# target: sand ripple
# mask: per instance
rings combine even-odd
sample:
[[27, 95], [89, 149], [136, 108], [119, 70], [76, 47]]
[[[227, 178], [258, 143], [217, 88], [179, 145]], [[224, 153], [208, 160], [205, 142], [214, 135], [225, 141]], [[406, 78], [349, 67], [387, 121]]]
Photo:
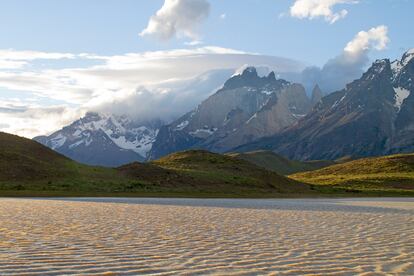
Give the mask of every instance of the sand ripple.
[[154, 204], [132, 204], [124, 203], [23, 199], [0, 199], [0, 275], [57, 275], [66, 274], [99, 275], [104, 274], [205, 275], [355, 275], [414, 275], [414, 201], [374, 202], [331, 201], [338, 209], [323, 208], [321, 201], [305, 204], [299, 201], [277, 201], [277, 208], [269, 208], [269, 201], [263, 201], [264, 208], [259, 208], [262, 203], [258, 199], [252, 208], [238, 207], [197, 206]]

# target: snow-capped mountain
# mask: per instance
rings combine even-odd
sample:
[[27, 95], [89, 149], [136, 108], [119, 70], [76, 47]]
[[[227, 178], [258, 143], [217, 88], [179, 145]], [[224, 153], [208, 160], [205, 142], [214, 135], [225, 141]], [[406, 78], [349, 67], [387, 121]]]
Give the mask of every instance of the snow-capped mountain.
[[[149, 100], [138, 93], [136, 97], [128, 98], [128, 102], [115, 102], [100, 108], [106, 112], [92, 113], [87, 113], [85, 117], [78, 120], [49, 136], [41, 136], [34, 139], [51, 148], [77, 161], [88, 164], [108, 166], [118, 166], [129, 162], [146, 160], [153, 143], [164, 120], [170, 121], [190, 110], [217, 90], [235, 71], [230, 69], [219, 69], [208, 71], [191, 79], [179, 80], [171, 80], [149, 86], [148, 89], [162, 94], [162, 97], [153, 98]], [[128, 112], [128, 116], [111, 115], [110, 111], [114, 109], [115, 113]], [[136, 121], [142, 117], [149, 118], [144, 121]], [[170, 101], [170, 107], [165, 106], [166, 101]], [[132, 105], [135, 110], [130, 110]], [[148, 101], [147, 106], [143, 104]]]
[[346, 156], [360, 157], [409, 152], [414, 152], [414, 48], [405, 53], [401, 59], [391, 62], [387, 59], [378, 60], [365, 72], [361, 78], [352, 82], [344, 89], [324, 97], [309, 114], [297, 123], [278, 134], [237, 148], [238, 151], [246, 151], [256, 149], [270, 149], [292, 159], [334, 159]]
[[116, 166], [135, 161], [141, 161], [145, 160], [147, 155], [150, 150], [160, 128], [161, 122], [157, 120], [150, 122], [136, 122], [125, 116], [108, 115], [89, 112], [82, 118], [65, 127], [49, 136], [40, 136], [33, 139], [75, 160], [86, 164], [108, 166]]
[[170, 124], [161, 128], [150, 154], [150, 158], [154, 159], [173, 152], [193, 148], [201, 148], [217, 152], [223, 152], [229, 149], [265, 136], [272, 135], [292, 124], [305, 115], [311, 108], [311, 101], [306, 95], [304, 88], [299, 84], [293, 84], [281, 79], [276, 79], [275, 74], [272, 72], [264, 76], [260, 76], [255, 67], [247, 67], [239, 71], [226, 81], [223, 87], [204, 101], [196, 108]]

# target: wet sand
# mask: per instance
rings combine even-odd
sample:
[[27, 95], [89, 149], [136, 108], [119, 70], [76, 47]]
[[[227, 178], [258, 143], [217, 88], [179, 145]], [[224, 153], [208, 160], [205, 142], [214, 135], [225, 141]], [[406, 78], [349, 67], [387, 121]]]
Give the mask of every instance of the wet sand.
[[209, 275], [408, 275], [414, 275], [414, 199], [364, 199], [260, 200], [198, 199], [10, 199], [4, 198], [0, 200], [0, 275], [25, 275], [100, 274]]

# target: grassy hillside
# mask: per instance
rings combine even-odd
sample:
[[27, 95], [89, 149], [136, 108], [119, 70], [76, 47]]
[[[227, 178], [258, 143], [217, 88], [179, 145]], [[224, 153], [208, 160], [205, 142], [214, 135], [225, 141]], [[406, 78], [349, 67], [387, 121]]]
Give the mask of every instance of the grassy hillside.
[[[307, 196], [382, 195], [414, 195], [414, 154], [362, 159], [328, 167], [314, 171], [292, 175], [288, 178], [261, 167], [282, 168], [286, 171], [290, 169], [309, 169], [309, 164], [296, 163], [265, 152], [251, 153], [242, 156], [236, 155], [223, 155], [197, 150], [176, 153], [147, 164], [134, 163], [116, 168], [93, 167], [77, 163], [31, 140], [0, 132], [0, 196], [170, 196], [213, 197], [266, 197]], [[247, 155], [252, 162], [244, 160]], [[260, 162], [262, 167], [252, 164]], [[304, 182], [314, 185], [302, 184]]]
[[70, 160], [39, 144], [30, 140], [21, 138], [17, 136], [3, 133], [0, 133], [0, 181], [5, 180], [19, 181], [26, 180], [39, 180], [47, 178], [57, 178], [70, 175], [74, 172], [70, 165], [71, 161]]
[[335, 164], [335, 161], [327, 161], [323, 160], [319, 161], [310, 161], [306, 162], [296, 161], [290, 160], [279, 155], [271, 151], [251, 151], [253, 152], [237, 153], [232, 153], [228, 154], [229, 156], [248, 161], [258, 166], [275, 172], [279, 174], [286, 175], [301, 172], [315, 170]]
[[305, 193], [310, 192], [309, 187], [280, 175], [264, 169], [244, 160], [200, 150], [191, 150], [189, 151], [175, 153], [155, 161], [151, 163], [163, 168], [170, 170], [192, 179], [194, 184], [197, 188], [210, 187], [222, 191], [230, 191], [235, 188], [243, 191], [247, 188], [259, 191], [277, 192], [284, 193]]
[[292, 179], [318, 185], [331, 185], [337, 187], [343, 187], [350, 188], [362, 191], [371, 190], [377, 190], [381, 191], [394, 190], [406, 191], [414, 194], [414, 154], [400, 154], [388, 156], [361, 159], [327, 167], [319, 170], [290, 175]]
[[82, 165], [67, 158], [34, 141], [13, 135], [0, 133], [0, 195], [25, 195], [29, 196], [42, 195], [79, 195], [102, 196], [108, 195], [119, 196], [208, 196], [229, 196], [242, 197], [247, 196], [268, 197], [291, 193], [314, 193], [309, 186], [265, 170], [259, 168], [252, 164], [226, 156], [198, 151], [193, 151], [175, 154], [149, 164], [132, 163], [115, 169]]

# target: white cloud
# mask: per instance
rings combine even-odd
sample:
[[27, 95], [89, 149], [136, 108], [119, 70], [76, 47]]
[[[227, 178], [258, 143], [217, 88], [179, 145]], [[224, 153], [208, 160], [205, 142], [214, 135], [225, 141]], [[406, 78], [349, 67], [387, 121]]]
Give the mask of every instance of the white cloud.
[[51, 69], [36, 71], [0, 72], [0, 86], [11, 90], [26, 91], [32, 92], [36, 95], [64, 101], [75, 104], [83, 104], [92, 99], [109, 97], [127, 91], [133, 91], [138, 87], [151, 87], [167, 80], [179, 80], [193, 78], [207, 71], [226, 68], [237, 68], [245, 64], [266, 64], [282, 72], [300, 71], [303, 67], [299, 62], [287, 59], [265, 56], [224, 48], [208, 46], [207, 47], [138, 53], [130, 53], [122, 55], [106, 56], [82, 55], [82, 59], [99, 59], [103, 64], [81, 68]]
[[51, 52], [29, 51], [20, 51], [12, 49], [9, 49], [5, 50], [0, 50], [0, 59], [19, 60], [26, 60], [45, 59], [49, 59], [53, 60], [60, 59], [72, 59], [76, 57], [76, 55], [68, 53], [55, 53]]
[[223, 20], [227, 18], [227, 17], [226, 13], [224, 13], [220, 15], [220, 19], [224, 19]]
[[[222, 69], [235, 69], [245, 64], [268, 66], [278, 72], [300, 72], [304, 67], [301, 63], [293, 60], [256, 54], [225, 48], [207, 46], [197, 48], [147, 52], [108, 56], [100, 56], [92, 54], [80, 54], [74, 55], [78, 64], [84, 64], [83, 67], [73, 68], [53, 69], [33, 66], [10, 70], [0, 71], [0, 90], [5, 88], [17, 98], [25, 98], [23, 104], [30, 103], [31, 112], [27, 111], [19, 113], [19, 117], [12, 117], [18, 113], [4, 115], [0, 108], [0, 122], [6, 122], [10, 119], [13, 126], [8, 131], [31, 137], [40, 133], [48, 133], [52, 129], [60, 128], [63, 121], [55, 120], [49, 116], [28, 118], [37, 110], [43, 115], [44, 101], [49, 105], [58, 102], [71, 109], [82, 110], [97, 109], [122, 112], [131, 114], [137, 117], [162, 117], [167, 120], [188, 111], [205, 98], [222, 84], [230, 73]], [[35, 98], [33, 102], [29, 101], [28, 97]], [[5, 103], [1, 97], [0, 102]]]
[[5, 50], [0, 50], [0, 69], [18, 69], [23, 67], [29, 64], [29, 61], [37, 60], [42, 59], [47, 60], [70, 59], [77, 57], [75, 55], [67, 53], [52, 53], [36, 51], [19, 51], [11, 49], [7, 49]]
[[0, 102], [0, 121], [5, 123], [0, 124], [0, 131], [7, 132], [30, 138], [40, 135], [49, 134], [79, 118], [86, 112], [80, 108], [72, 108], [65, 106], [40, 106], [19, 101], [9, 101], [2, 99]]
[[348, 13], [347, 9], [343, 9], [338, 11], [333, 10], [334, 6], [341, 4], [354, 4], [359, 2], [355, 0], [296, 0], [294, 4], [290, 8], [290, 12], [291, 16], [303, 19], [305, 18], [312, 19], [320, 17], [324, 17], [325, 20], [330, 23], [334, 23], [340, 19], [344, 18]]
[[5, 60], [4, 60], [0, 59], [0, 69], [18, 69], [23, 67], [29, 63], [25, 61]]
[[206, 0], [165, 0], [163, 6], [150, 19], [148, 25], [140, 34], [140, 36], [148, 36], [146, 35], [154, 36], [162, 40], [168, 40], [176, 36], [181, 36], [188, 37], [194, 40], [198, 40], [197, 28], [200, 24], [203, 21], [208, 17], [210, 9], [210, 3]]
[[344, 50], [346, 52], [353, 55], [357, 55], [361, 53], [370, 49], [374, 49], [381, 50], [385, 49], [389, 41], [388, 34], [388, 28], [383, 25], [376, 27], [371, 29], [367, 31], [360, 31], [354, 38], [354, 39], [347, 44]]
[[315, 67], [310, 67], [304, 70], [301, 81], [308, 89], [312, 89], [315, 84], [319, 84], [322, 89], [327, 93], [335, 91], [344, 88], [346, 84], [356, 79], [360, 78], [369, 63], [369, 53], [373, 50], [381, 50], [385, 49], [389, 41], [387, 33], [388, 28], [382, 25], [366, 31], [361, 31], [350, 41], [339, 55], [327, 61], [325, 65], [321, 68]]
[[194, 40], [192, 41], [183, 43], [186, 45], [189, 46], [197, 46], [203, 44], [203, 41], [199, 40]]
[[0, 72], [0, 87], [6, 88], [10, 90], [25, 91], [32, 92], [35, 96], [47, 97], [52, 99], [65, 101], [69, 103], [79, 104], [89, 99], [93, 94], [93, 88], [80, 85], [77, 81], [73, 79], [68, 75], [66, 75], [64, 70], [61, 71], [57, 70], [46, 70], [39, 72], [31, 72], [27, 71], [23, 72]]

